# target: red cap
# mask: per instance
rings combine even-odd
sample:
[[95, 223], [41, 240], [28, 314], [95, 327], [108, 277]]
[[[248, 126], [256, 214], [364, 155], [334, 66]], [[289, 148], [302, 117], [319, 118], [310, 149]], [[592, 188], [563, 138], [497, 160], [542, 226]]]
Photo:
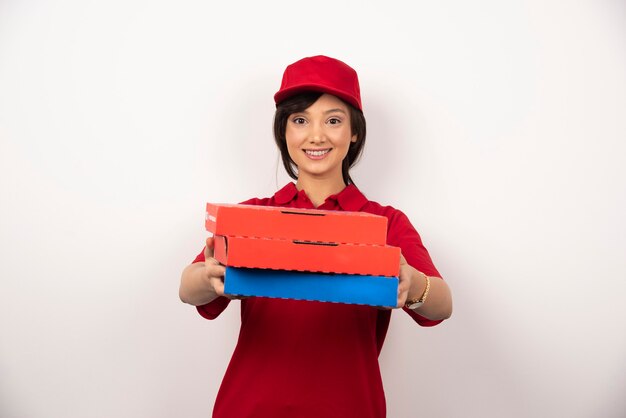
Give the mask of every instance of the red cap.
[[362, 111], [359, 82], [356, 71], [342, 61], [322, 55], [304, 58], [288, 66], [284, 72], [280, 89], [274, 96], [276, 104], [296, 94], [306, 91], [317, 91], [334, 95], [349, 103]]

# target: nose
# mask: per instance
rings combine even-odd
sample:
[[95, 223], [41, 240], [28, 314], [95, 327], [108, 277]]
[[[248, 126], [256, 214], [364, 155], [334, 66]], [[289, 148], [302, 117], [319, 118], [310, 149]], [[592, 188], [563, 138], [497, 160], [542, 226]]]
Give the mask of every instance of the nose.
[[325, 142], [325, 136], [323, 128], [319, 126], [315, 124], [311, 126], [311, 129], [309, 133], [309, 142], [312, 143], [321, 143]]

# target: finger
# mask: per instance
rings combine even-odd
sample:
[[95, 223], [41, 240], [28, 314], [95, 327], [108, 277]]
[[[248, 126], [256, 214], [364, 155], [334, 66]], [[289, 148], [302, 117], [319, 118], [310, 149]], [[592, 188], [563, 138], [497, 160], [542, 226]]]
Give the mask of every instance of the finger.
[[226, 294], [225, 291], [225, 287], [223, 282], [220, 278], [216, 277], [212, 277], [211, 279], [213, 288], [216, 294], [219, 296], [227, 297], [228, 299], [235, 300], [245, 299], [247, 297], [243, 296]]
[[408, 295], [408, 286], [403, 286], [405, 285], [400, 284], [398, 288], [397, 305], [396, 307], [399, 308], [403, 307], [405, 305]]
[[215, 259], [211, 258], [205, 262], [206, 274], [210, 277], [216, 277], [222, 280], [225, 274], [225, 267], [219, 264]]
[[406, 273], [406, 269], [402, 269], [399, 276], [397, 304], [396, 308], [400, 308], [405, 305], [410, 287], [410, 277]]
[[205, 260], [206, 260], [213, 257], [214, 255], [214, 238], [209, 236], [206, 240], [206, 244], [204, 252]]
[[219, 296], [224, 296], [224, 284], [220, 277], [210, 277], [210, 282], [212, 286], [215, 293]]
[[401, 278], [399, 281], [398, 286], [398, 293], [404, 292], [409, 290], [410, 288], [410, 279], [405, 278]]
[[399, 295], [397, 302], [397, 308], [401, 308], [405, 306], [407, 298], [408, 292], [403, 292], [403, 293]]
[[411, 275], [410, 271], [405, 267], [407, 266], [402, 267], [401, 265], [400, 271], [398, 277], [398, 290], [404, 290], [409, 288], [411, 283]]

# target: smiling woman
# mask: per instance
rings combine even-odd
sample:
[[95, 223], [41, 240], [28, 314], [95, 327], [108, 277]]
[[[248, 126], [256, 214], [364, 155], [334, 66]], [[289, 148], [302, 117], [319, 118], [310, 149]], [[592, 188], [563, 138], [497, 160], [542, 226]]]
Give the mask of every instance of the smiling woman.
[[[252, 297], [241, 300], [242, 323], [238, 342], [216, 399], [213, 417], [270, 417], [277, 418], [362, 417], [381, 418], [386, 415], [386, 406], [378, 360], [390, 321], [391, 311], [370, 306], [270, 298]], [[324, 56], [303, 58], [288, 66], [284, 73], [281, 87], [275, 98], [274, 134], [286, 171], [297, 182], [288, 184], [269, 198], [254, 198], [242, 203], [265, 206], [366, 212], [387, 217], [387, 244], [401, 248], [397, 305], [422, 326], [435, 326], [452, 314], [452, 300], [447, 284], [442, 280], [418, 234], [404, 213], [390, 206], [383, 206], [366, 198], [351, 180], [349, 170], [357, 161], [363, 149], [366, 133], [357, 73], [344, 62]], [[224, 292], [223, 277], [226, 269], [213, 258], [214, 241], [210, 237], [205, 248], [182, 273], [180, 299], [196, 306], [199, 313], [207, 319], [216, 319], [232, 300]]]

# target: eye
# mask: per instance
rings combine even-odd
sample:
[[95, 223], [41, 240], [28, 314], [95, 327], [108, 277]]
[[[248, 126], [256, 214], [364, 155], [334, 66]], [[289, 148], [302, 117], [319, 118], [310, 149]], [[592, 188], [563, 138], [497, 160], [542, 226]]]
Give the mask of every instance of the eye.
[[306, 123], [306, 120], [302, 117], [296, 117], [292, 119], [292, 122], [295, 124], [302, 124]]
[[328, 121], [329, 124], [334, 125], [339, 124], [343, 121], [339, 118], [335, 117], [331, 117]]

